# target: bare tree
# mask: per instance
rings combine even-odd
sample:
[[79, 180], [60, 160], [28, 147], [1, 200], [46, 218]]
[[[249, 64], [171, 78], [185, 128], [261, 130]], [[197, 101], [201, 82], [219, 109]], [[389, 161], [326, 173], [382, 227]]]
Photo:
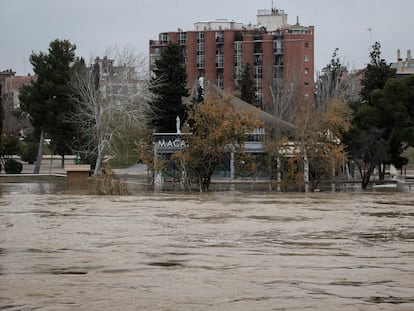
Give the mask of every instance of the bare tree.
[[358, 95], [357, 83], [356, 80], [355, 73], [349, 72], [348, 68], [342, 64], [338, 56], [338, 48], [336, 48], [333, 53], [331, 61], [323, 68], [321, 73], [318, 73], [316, 88], [316, 104], [320, 111], [326, 111], [327, 107], [330, 102], [339, 100], [342, 101], [355, 100]]
[[125, 141], [133, 133], [142, 133], [147, 129], [152, 113], [150, 102], [154, 97], [149, 90], [149, 84], [148, 75], [144, 69], [146, 65], [145, 59], [130, 48], [119, 49], [113, 48], [107, 50], [106, 56], [102, 60], [96, 57], [95, 64], [89, 68], [81, 67], [74, 70], [71, 81], [71, 87], [73, 91], [74, 111], [69, 121], [76, 123], [79, 130], [79, 136], [83, 150], [88, 150], [96, 155], [94, 175], [97, 176], [105, 153], [116, 154], [116, 147], [120, 141]]
[[265, 108], [266, 111], [274, 115], [287, 122], [292, 123], [294, 118], [301, 106], [304, 106], [304, 100], [300, 93], [300, 88], [301, 80], [299, 70], [288, 72], [282, 77], [282, 71], [276, 69], [275, 74], [269, 67], [264, 73], [267, 81], [270, 81], [268, 86], [272, 101], [269, 106]]

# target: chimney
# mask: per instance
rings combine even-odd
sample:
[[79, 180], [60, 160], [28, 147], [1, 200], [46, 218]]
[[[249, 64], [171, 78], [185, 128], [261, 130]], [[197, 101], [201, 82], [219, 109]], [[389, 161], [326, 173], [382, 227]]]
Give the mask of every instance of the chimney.
[[397, 52], [397, 61], [401, 60], [401, 56], [400, 49], [398, 49]]
[[412, 60], [411, 51], [412, 50], [407, 50], [407, 61], [411, 61]]

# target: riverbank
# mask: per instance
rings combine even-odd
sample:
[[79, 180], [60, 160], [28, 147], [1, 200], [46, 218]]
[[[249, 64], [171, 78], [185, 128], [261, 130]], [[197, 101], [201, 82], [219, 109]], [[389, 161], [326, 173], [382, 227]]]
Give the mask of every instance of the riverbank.
[[[23, 163], [23, 169], [21, 174], [5, 174], [4, 171], [0, 173], [0, 182], [19, 182], [42, 181], [48, 182], [66, 178], [66, 172], [62, 164], [62, 160], [60, 156], [45, 156], [42, 161], [39, 174], [33, 174], [34, 164]], [[151, 177], [147, 169], [146, 165], [139, 164], [135, 164], [125, 168], [115, 168], [113, 170], [118, 177], [126, 183], [131, 194], [151, 190]], [[220, 179], [213, 179], [210, 188], [211, 191], [227, 191], [231, 190], [244, 191], [277, 191], [277, 185], [266, 180], [262, 179], [241, 179], [231, 180], [219, 178]], [[414, 170], [405, 170], [406, 177], [402, 176], [396, 179], [389, 178], [385, 181], [379, 181], [375, 175], [372, 179], [372, 188], [394, 188], [398, 190], [414, 190]], [[326, 183], [320, 186], [319, 191], [351, 191], [360, 190], [360, 181], [356, 180], [350, 180], [334, 183], [336, 184]], [[179, 184], [167, 182], [165, 185], [165, 191], [181, 191]], [[74, 161], [74, 156], [66, 156], [63, 165], [73, 165]]]

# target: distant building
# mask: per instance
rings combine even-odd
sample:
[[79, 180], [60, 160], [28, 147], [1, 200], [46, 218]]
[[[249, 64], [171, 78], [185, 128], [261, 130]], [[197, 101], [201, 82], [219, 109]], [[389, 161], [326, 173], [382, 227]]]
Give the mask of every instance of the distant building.
[[2, 99], [3, 107], [7, 108], [12, 109], [20, 108], [20, 102], [18, 98], [19, 94], [19, 90], [21, 86], [29, 84], [33, 81], [36, 80], [36, 76], [15, 76], [15, 72], [10, 69], [0, 72], [0, 80]]
[[276, 100], [281, 98], [283, 93], [295, 98], [297, 102], [314, 104], [314, 26], [300, 26], [298, 19], [296, 25], [288, 25], [287, 20], [287, 14], [283, 11], [274, 8], [270, 10], [257, 10], [257, 25], [247, 25], [229, 20], [218, 20], [194, 23], [195, 30], [185, 31], [181, 29], [177, 31], [160, 33], [158, 40], [150, 40], [149, 44], [150, 56], [150, 66], [153, 70], [155, 60], [160, 56], [162, 48], [170, 43], [179, 43], [185, 59], [185, 63], [188, 77], [188, 86], [191, 90], [200, 80], [204, 83], [211, 83], [233, 94], [236, 90], [244, 65], [250, 64], [253, 69], [256, 95], [256, 103], [250, 103], [270, 112], [274, 112], [274, 105]]
[[102, 99], [105, 101], [109, 100], [110, 97], [117, 95], [121, 95], [122, 92], [126, 91], [125, 88], [130, 87], [136, 87], [138, 81], [136, 72], [134, 67], [128, 66], [124, 64], [120, 66], [115, 64], [115, 60], [109, 58], [105, 56], [104, 58], [97, 57], [94, 63], [89, 68], [89, 70], [93, 70], [97, 68], [99, 75], [99, 86], [102, 93]]
[[396, 63], [392, 63], [392, 67], [396, 69], [397, 78], [398, 77], [414, 74], [414, 61], [411, 54], [411, 50], [407, 50], [407, 52], [405, 60], [401, 59], [401, 54], [399, 48], [397, 51], [397, 61]]
[[23, 85], [27, 85], [36, 80], [37, 76], [15, 76], [16, 73], [10, 69], [0, 72], [0, 85], [2, 104], [4, 110], [3, 131], [8, 134], [25, 136], [26, 132], [31, 131], [31, 126], [27, 117], [20, 109], [20, 104], [19, 97], [20, 89]]

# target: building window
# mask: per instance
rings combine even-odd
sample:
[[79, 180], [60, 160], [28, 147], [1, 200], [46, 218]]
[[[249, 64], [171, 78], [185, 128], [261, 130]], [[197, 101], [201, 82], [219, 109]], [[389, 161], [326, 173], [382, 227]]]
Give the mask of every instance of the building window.
[[309, 95], [307, 92], [305, 95], [304, 93], [304, 98], [305, 100], [309, 100]]
[[259, 104], [259, 106], [260, 106], [263, 100], [263, 92], [259, 91], [255, 92], [255, 95], [257, 104]]
[[235, 54], [234, 57], [234, 66], [241, 66], [243, 61], [243, 56], [240, 54]]
[[304, 46], [305, 48], [309, 48], [309, 42], [307, 41], [305, 41]]
[[308, 75], [306, 74], [309, 74], [309, 68], [305, 68], [304, 73], [304, 74]]
[[239, 66], [234, 67], [234, 73], [235, 85], [238, 85], [239, 83], [240, 78], [241, 80], [243, 70], [242, 66], [241, 65]]
[[222, 54], [217, 54], [216, 57], [216, 67], [223, 68], [224, 66], [224, 55]]
[[274, 77], [275, 79], [279, 79], [283, 78], [283, 67], [281, 66], [275, 66], [274, 69]]
[[197, 41], [200, 43], [204, 43], [205, 41], [205, 33], [203, 32], [198, 32], [197, 37]]
[[205, 56], [203, 55], [198, 55], [197, 58], [197, 68], [204, 68], [205, 66]]
[[257, 79], [261, 79], [262, 77], [262, 73], [263, 67], [254, 67], [254, 78]]
[[197, 54], [200, 55], [204, 55], [205, 53], [205, 44], [203, 43], [198, 43], [197, 48]]
[[242, 53], [243, 49], [243, 43], [241, 42], [235, 42], [234, 45], [234, 49], [236, 54]]
[[184, 34], [183, 32], [179, 34], [179, 40], [180, 44], [186, 44], [187, 37], [185, 32]]
[[168, 43], [169, 41], [169, 37], [168, 33], [165, 33], [161, 34], [161, 43], [164, 44]]
[[224, 32], [220, 31], [221, 32], [215, 32], [215, 38], [217, 43], [220, 43], [224, 42]]
[[254, 52], [255, 54], [259, 54], [263, 53], [262, 47], [262, 43], [260, 42], [255, 42], [254, 45]]
[[305, 62], [309, 61], [309, 56], [307, 55], [304, 56], [304, 60]]
[[217, 85], [217, 87], [222, 88], [223, 90], [224, 86], [224, 80], [222, 75], [221, 73], [217, 75], [217, 81], [216, 79]]
[[309, 81], [305, 81], [304, 83], [305, 87], [309, 87]]
[[274, 53], [277, 54], [283, 54], [283, 45], [282, 41], [275, 41], [274, 44]]
[[283, 55], [275, 55], [274, 60], [274, 64], [278, 66], [283, 66], [284, 62], [283, 59]]
[[255, 66], [259, 66], [262, 65], [262, 54], [257, 54], [259, 55], [254, 55], [254, 64]]
[[183, 57], [186, 57], [187, 55], [187, 46], [186, 45], [182, 45], [181, 48], [181, 53]]

